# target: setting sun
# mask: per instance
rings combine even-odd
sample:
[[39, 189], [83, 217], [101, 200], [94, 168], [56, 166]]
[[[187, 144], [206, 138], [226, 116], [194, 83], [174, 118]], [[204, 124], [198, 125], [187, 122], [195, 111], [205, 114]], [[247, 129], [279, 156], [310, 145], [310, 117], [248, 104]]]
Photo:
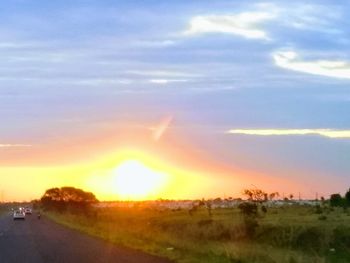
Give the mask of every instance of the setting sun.
[[124, 198], [138, 199], [147, 197], [150, 195], [154, 194], [164, 186], [166, 182], [167, 178], [167, 174], [153, 170], [152, 168], [148, 167], [141, 162], [137, 160], [128, 160], [121, 162], [113, 172], [113, 184], [118, 194], [119, 195]]

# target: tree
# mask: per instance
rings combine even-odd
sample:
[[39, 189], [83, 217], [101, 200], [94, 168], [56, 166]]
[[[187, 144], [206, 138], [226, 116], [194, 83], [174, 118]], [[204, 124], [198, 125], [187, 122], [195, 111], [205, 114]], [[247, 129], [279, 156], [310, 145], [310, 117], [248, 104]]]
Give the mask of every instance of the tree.
[[278, 192], [274, 192], [269, 194], [269, 199], [272, 200], [275, 198], [279, 197], [279, 193]]
[[98, 202], [94, 194], [90, 192], [86, 192], [80, 189], [72, 187], [62, 187], [60, 188], [52, 188], [47, 190], [41, 198], [41, 202], [44, 208], [49, 209], [53, 209], [61, 211], [65, 210], [68, 208], [73, 208], [76, 210], [86, 210], [92, 204]]
[[335, 207], [339, 207], [342, 206], [343, 202], [343, 199], [340, 194], [332, 194], [330, 197], [330, 205]]
[[265, 192], [260, 189], [244, 189], [243, 192], [244, 195], [247, 196], [248, 200], [251, 201], [262, 203], [262, 202], [267, 200], [267, 196], [268, 196], [266, 192]]
[[345, 199], [347, 206], [350, 206], [350, 187], [349, 189], [345, 194]]

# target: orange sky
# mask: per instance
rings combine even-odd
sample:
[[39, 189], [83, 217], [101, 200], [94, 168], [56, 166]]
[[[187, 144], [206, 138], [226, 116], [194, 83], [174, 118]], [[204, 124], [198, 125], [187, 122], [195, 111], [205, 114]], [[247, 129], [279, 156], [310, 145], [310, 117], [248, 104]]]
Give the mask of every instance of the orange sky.
[[[210, 153], [204, 152], [187, 141], [182, 139], [174, 132], [169, 131], [163, 134], [159, 140], [154, 140], [153, 129], [142, 128], [140, 129], [120, 130], [98, 136], [81, 136], [63, 140], [58, 144], [45, 144], [20, 150], [2, 151], [1, 155], [7, 154], [6, 160], [0, 169], [0, 174], [2, 197], [5, 201], [18, 201], [35, 199], [40, 197], [47, 188], [59, 186], [76, 186], [95, 193], [100, 200], [131, 199], [155, 199], [159, 198], [178, 199], [211, 198], [229, 196], [239, 197], [243, 188], [258, 186], [268, 191], [284, 191], [289, 194], [291, 188], [296, 196], [295, 189], [302, 189], [300, 184], [281, 178], [256, 173], [222, 163], [211, 157]], [[136, 160], [155, 173], [166, 174], [167, 179], [160, 189], [155, 189], [146, 196], [122, 195], [118, 191], [118, 187], [114, 184], [113, 173], [124, 162], [129, 160]], [[135, 181], [135, 187], [141, 182]], [[307, 192], [308, 197], [314, 193]]]

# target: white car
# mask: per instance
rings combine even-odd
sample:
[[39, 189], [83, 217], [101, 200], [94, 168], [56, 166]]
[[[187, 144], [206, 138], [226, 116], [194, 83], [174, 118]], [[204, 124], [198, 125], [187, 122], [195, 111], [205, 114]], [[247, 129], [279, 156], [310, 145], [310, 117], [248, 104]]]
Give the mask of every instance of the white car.
[[30, 208], [25, 208], [24, 211], [25, 214], [32, 214], [32, 209]]
[[13, 215], [13, 219], [16, 220], [16, 219], [20, 219], [24, 220], [25, 218], [25, 212], [21, 210], [17, 210], [15, 211], [14, 211]]

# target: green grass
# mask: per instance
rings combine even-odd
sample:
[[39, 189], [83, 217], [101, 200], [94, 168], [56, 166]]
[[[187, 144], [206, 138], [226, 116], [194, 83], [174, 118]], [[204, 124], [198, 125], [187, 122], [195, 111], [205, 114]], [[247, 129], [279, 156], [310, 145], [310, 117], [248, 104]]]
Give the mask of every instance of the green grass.
[[169, 210], [161, 211], [143, 208], [107, 208], [95, 210], [87, 215], [50, 212], [46, 214], [54, 221], [87, 234], [107, 240], [116, 244], [141, 250], [151, 254], [159, 255], [181, 263], [213, 262], [268, 263], [272, 262], [281, 263], [341, 263], [350, 262], [350, 216], [341, 210], [332, 211], [322, 214], [326, 219], [319, 219], [321, 214], [317, 214], [311, 207], [293, 207], [271, 208], [266, 215], [259, 218], [259, 226], [253, 238], [246, 238], [241, 216], [238, 209], [214, 209], [210, 217], [205, 209], [197, 210], [192, 217], [186, 210], [173, 211]]

